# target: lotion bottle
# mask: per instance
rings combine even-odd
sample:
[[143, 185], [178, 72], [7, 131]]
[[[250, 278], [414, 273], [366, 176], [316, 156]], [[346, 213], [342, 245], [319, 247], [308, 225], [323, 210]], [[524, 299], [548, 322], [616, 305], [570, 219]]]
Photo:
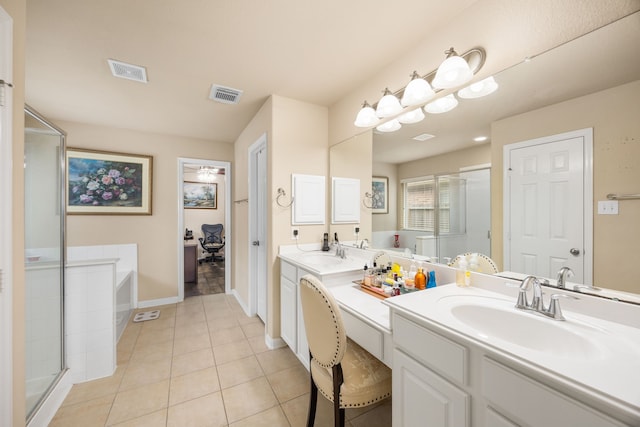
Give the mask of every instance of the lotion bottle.
[[467, 262], [466, 257], [462, 256], [458, 262], [458, 269], [456, 272], [456, 285], [462, 287], [468, 287], [470, 284], [470, 273]]

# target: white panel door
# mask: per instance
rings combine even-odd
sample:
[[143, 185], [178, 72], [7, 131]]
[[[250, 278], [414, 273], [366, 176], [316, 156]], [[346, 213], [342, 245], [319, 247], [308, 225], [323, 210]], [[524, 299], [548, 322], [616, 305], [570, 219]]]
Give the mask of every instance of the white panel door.
[[585, 230], [584, 207], [584, 137], [579, 136], [563, 139], [552, 139], [548, 142], [510, 150], [507, 164], [509, 201], [510, 227], [506, 237], [510, 239], [510, 250], [505, 265], [507, 270], [554, 278], [560, 267], [567, 266], [574, 270], [575, 276], [571, 281], [583, 283], [585, 278], [584, 271], [584, 234]]
[[249, 148], [249, 171], [250, 195], [249, 199], [250, 207], [249, 213], [250, 231], [250, 271], [249, 275], [250, 285], [250, 311], [256, 313], [266, 325], [268, 312], [267, 307], [267, 234], [266, 230], [267, 210], [266, 188], [267, 184], [267, 140], [265, 134]]

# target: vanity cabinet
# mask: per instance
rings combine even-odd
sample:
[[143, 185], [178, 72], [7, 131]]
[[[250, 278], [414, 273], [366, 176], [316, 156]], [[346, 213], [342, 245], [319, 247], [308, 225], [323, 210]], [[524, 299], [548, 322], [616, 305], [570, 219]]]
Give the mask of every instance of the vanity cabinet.
[[300, 300], [299, 285], [299, 279], [309, 272], [285, 261], [281, 260], [281, 274], [280, 278], [281, 288], [280, 314], [281, 324], [281, 337], [296, 355], [306, 368], [309, 369], [309, 352]]
[[439, 426], [510, 427], [522, 426], [535, 427], [564, 426], [605, 427], [633, 426], [612, 418], [616, 415], [615, 407], [606, 413], [600, 412], [605, 406], [575, 399], [564, 381], [541, 383], [543, 379], [520, 365], [461, 336], [449, 333], [430, 323], [409, 313], [392, 309], [393, 339], [394, 344], [393, 363], [393, 427], [405, 427], [430, 425]]

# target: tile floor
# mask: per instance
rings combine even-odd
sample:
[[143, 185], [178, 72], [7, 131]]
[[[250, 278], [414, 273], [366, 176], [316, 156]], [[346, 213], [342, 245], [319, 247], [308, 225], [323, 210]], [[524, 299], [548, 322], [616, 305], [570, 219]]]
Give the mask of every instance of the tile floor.
[[198, 269], [198, 275], [197, 282], [185, 282], [184, 287], [184, 292], [185, 298], [200, 295], [206, 295], [225, 292], [225, 265], [224, 260], [218, 259], [215, 261], [205, 261], [199, 262]]
[[[233, 296], [216, 294], [186, 298], [182, 303], [159, 307], [161, 314], [158, 320], [129, 324], [118, 345], [118, 369], [112, 377], [74, 385], [52, 422], [50, 427], [71, 426], [166, 426], [195, 427], [218, 426], [240, 427], [267, 426], [305, 426], [309, 399], [309, 374], [288, 347], [269, 351], [264, 342], [264, 324], [256, 317], [247, 317]], [[389, 399], [379, 404], [359, 410], [347, 410], [347, 427], [391, 426], [391, 403]], [[320, 395], [316, 420], [317, 427], [333, 426], [332, 405]]]

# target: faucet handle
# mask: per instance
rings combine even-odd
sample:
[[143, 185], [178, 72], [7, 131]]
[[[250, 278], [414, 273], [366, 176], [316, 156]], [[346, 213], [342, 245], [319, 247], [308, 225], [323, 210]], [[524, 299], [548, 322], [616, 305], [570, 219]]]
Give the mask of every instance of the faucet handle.
[[528, 302], [527, 299], [526, 290], [522, 289], [519, 289], [518, 298], [516, 304], [516, 308], [522, 309], [526, 309], [529, 308]]
[[562, 313], [559, 301], [559, 298], [567, 298], [576, 300], [580, 299], [577, 297], [565, 294], [552, 294], [548, 310], [543, 313], [550, 317], [551, 317], [555, 320], [566, 320]]

